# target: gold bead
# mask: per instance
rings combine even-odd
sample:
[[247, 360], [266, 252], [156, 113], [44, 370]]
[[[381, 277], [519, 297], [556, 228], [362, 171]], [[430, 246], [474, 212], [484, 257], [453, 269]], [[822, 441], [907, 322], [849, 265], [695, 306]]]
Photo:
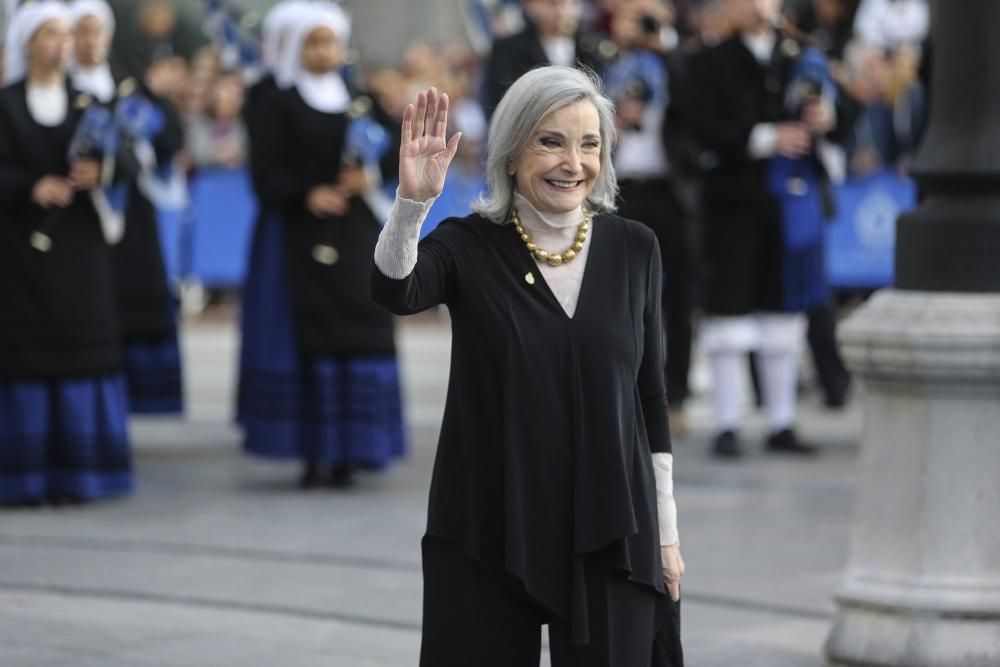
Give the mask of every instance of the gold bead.
[[[560, 266], [576, 258], [584, 246], [592, 218], [589, 211], [584, 210], [584, 219], [580, 224], [572, 247], [561, 253], [551, 253], [539, 247], [533, 240], [530, 233], [521, 223], [516, 209], [512, 209], [510, 220], [523, 243], [536, 261], [545, 263], [554, 267]], [[526, 275], [526, 281], [531, 283]]]

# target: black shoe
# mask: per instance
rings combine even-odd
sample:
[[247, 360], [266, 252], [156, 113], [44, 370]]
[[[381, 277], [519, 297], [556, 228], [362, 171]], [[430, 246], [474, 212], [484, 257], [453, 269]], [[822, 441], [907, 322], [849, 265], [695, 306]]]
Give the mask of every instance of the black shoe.
[[87, 503], [86, 499], [81, 497], [68, 494], [58, 494], [50, 497], [49, 501], [52, 506], [57, 507], [70, 507], [83, 505]]
[[44, 507], [46, 503], [44, 500], [37, 498], [32, 498], [28, 499], [20, 499], [0, 501], [0, 509], [9, 509], [13, 510], [18, 509], [36, 509]]
[[786, 428], [769, 436], [767, 440], [766, 447], [767, 451], [777, 454], [787, 454], [805, 456], [812, 456], [818, 453], [816, 447], [802, 443], [797, 437], [792, 429]]
[[825, 392], [824, 403], [827, 408], [833, 410], [839, 410], [844, 408], [847, 404], [850, 396], [851, 384], [850, 378], [842, 383], [835, 389]]
[[310, 489], [318, 487], [323, 483], [321, 466], [316, 462], [308, 461], [304, 463], [303, 470], [299, 482], [300, 489]]
[[717, 435], [713, 443], [712, 450], [712, 454], [717, 458], [735, 459], [743, 456], [743, 449], [739, 442], [734, 431], [728, 430]]
[[352, 487], [355, 483], [353, 466], [347, 463], [334, 465], [330, 472], [329, 481], [330, 486], [343, 489]]

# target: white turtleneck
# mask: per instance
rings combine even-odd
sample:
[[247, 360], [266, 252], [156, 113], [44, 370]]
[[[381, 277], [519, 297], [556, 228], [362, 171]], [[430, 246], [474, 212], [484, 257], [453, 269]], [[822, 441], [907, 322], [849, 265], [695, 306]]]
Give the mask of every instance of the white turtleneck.
[[[400, 197], [397, 193], [389, 218], [382, 230], [375, 248], [374, 261], [381, 273], [391, 279], [402, 280], [412, 272], [417, 262], [420, 229], [436, 198], [419, 202]], [[571, 246], [582, 218], [582, 209], [563, 214], [540, 213], [522, 196], [515, 194], [515, 206], [522, 224], [529, 232], [538, 246], [550, 251], [561, 252]], [[539, 271], [569, 317], [573, 317], [576, 308], [593, 234], [590, 233], [576, 259], [558, 267], [539, 262]], [[676, 503], [673, 494], [672, 453], [653, 453], [652, 458], [656, 489], [660, 540], [662, 546], [679, 544]]]
[[[583, 218], [582, 207], [567, 213], [543, 213], [534, 208], [529, 201], [519, 194], [515, 194], [515, 207], [522, 224], [529, 233], [537, 246], [551, 253], [561, 253], [572, 246]], [[575, 259], [557, 267], [535, 260], [547, 284], [568, 316], [572, 318], [576, 309], [593, 234], [591, 230], [584, 242], [584, 246]]]

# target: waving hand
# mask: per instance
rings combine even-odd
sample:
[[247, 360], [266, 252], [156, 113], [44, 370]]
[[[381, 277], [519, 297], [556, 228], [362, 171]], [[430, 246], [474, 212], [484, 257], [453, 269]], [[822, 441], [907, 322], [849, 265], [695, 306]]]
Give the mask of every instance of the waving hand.
[[399, 196], [416, 201], [425, 201], [440, 194], [444, 186], [447, 170], [457, 151], [461, 133], [457, 133], [446, 142], [447, 121], [449, 102], [447, 94], [439, 95], [434, 87], [419, 94], [416, 106], [410, 103], [405, 110], [402, 123], [402, 136], [400, 148]]

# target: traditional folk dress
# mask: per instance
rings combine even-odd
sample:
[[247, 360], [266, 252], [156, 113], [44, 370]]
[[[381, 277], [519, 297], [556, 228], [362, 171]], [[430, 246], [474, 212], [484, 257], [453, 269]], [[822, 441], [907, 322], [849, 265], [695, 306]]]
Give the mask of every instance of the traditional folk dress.
[[120, 337], [110, 248], [88, 192], [79, 192], [67, 208], [42, 209], [31, 199], [33, 187], [44, 176], [69, 174], [68, 149], [84, 110], [78, 93], [63, 84], [41, 87], [24, 80], [25, 58], [11, 58], [11, 48], [21, 49], [48, 19], [66, 19], [63, 3], [42, 2], [22, 8], [13, 19], [8, 37], [7, 75], [17, 81], [0, 92], [0, 259], [0, 503], [35, 503], [50, 500], [85, 500], [124, 494], [132, 490], [131, 456], [126, 426], [127, 402], [125, 379], [121, 373]]
[[245, 431], [244, 447], [249, 453], [270, 458], [296, 458], [307, 462], [381, 469], [405, 452], [392, 316], [373, 301], [367, 286], [371, 257], [381, 228], [363, 199], [354, 196], [345, 215], [317, 219], [306, 207], [307, 192], [319, 184], [334, 184], [345, 161], [351, 98], [337, 73], [315, 76], [301, 71], [300, 48], [311, 30], [328, 24], [342, 38], [343, 24], [329, 21], [323, 9], [306, 9], [287, 42], [287, 60], [275, 86], [268, 77], [256, 86], [248, 114], [254, 181], [261, 202], [243, 300], [239, 419]]

